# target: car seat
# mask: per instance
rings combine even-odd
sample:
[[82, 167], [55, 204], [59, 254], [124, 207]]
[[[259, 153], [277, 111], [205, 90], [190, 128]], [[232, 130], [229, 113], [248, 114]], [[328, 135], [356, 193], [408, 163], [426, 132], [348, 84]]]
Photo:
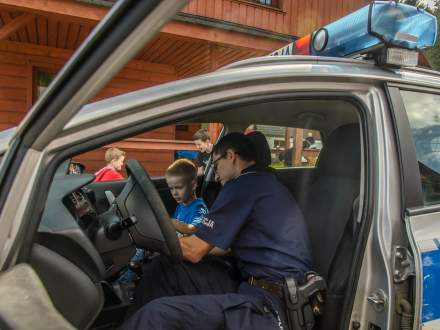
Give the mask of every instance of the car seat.
[[245, 135], [250, 139], [253, 144], [255, 148], [256, 156], [256, 164], [259, 168], [264, 169], [268, 169], [271, 162], [271, 153], [269, 145], [266, 138], [264, 134], [259, 131], [253, 131]]
[[315, 265], [315, 270], [326, 279], [328, 287], [324, 318], [320, 322], [320, 329], [336, 329], [339, 323], [351, 266], [357, 234], [355, 223], [357, 217], [358, 209], [361, 165], [360, 147], [360, 130], [358, 124], [343, 125], [332, 132], [325, 143], [317, 163], [316, 179], [311, 185], [305, 200], [304, 214], [309, 233]]

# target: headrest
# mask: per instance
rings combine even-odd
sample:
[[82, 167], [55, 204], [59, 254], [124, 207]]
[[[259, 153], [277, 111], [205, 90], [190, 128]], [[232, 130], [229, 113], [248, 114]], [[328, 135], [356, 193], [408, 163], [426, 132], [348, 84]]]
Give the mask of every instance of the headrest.
[[318, 171], [321, 175], [326, 175], [359, 178], [360, 176], [360, 153], [361, 149], [360, 140], [360, 130], [358, 124], [350, 124], [339, 127], [332, 132], [325, 142], [317, 163]]
[[261, 168], [268, 168], [271, 163], [271, 154], [269, 146], [266, 138], [263, 133], [262, 133], [258, 131], [252, 131], [246, 135], [251, 141], [253, 144], [255, 148], [256, 154], [256, 165]]

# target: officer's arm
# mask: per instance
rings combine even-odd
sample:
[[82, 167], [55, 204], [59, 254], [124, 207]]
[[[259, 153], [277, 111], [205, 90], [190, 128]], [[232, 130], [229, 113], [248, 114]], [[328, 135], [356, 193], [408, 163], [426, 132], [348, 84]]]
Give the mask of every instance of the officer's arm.
[[176, 230], [181, 233], [185, 235], [191, 235], [195, 233], [196, 232], [196, 228], [194, 225], [190, 224], [186, 224], [176, 219], [172, 219], [172, 222]]
[[231, 254], [231, 250], [230, 249], [226, 250], [220, 248], [215, 246], [209, 253], [210, 255], [217, 256], [226, 256]]
[[195, 263], [199, 262], [203, 257], [209, 253], [214, 246], [201, 239], [194, 235], [184, 237], [180, 239], [180, 243], [184, 259], [189, 261]]

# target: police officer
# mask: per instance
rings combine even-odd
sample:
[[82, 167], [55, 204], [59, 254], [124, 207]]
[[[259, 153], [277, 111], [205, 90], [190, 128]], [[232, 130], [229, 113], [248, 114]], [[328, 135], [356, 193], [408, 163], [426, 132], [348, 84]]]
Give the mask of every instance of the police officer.
[[[216, 176], [223, 186], [214, 204], [195, 235], [181, 238], [180, 242], [185, 262], [179, 265], [173, 265], [162, 258], [155, 260], [146, 272], [144, 280], [137, 293], [137, 298], [149, 303], [143, 306], [123, 324], [122, 329], [287, 329], [282, 298], [282, 284], [285, 277], [302, 278], [312, 265], [310, 245], [303, 216], [294, 199], [271, 172], [258, 169], [255, 165], [255, 149], [249, 139], [241, 133], [230, 133], [221, 139], [213, 148], [213, 164]], [[232, 263], [222, 263], [206, 257], [211, 251], [232, 251]]]

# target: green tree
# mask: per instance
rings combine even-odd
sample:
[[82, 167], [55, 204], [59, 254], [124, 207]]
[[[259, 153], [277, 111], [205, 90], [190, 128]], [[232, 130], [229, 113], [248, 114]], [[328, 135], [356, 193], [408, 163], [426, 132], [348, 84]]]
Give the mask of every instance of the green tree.
[[422, 0], [400, 0], [397, 2], [417, 7], [425, 9], [428, 9], [427, 4]]
[[[430, 48], [424, 51], [423, 52], [428, 60], [433, 69], [438, 70], [440, 70], [440, 38], [437, 34], [437, 38], [436, 42], [433, 47]], [[436, 0], [433, 9], [429, 11], [431, 11], [431, 13], [437, 17], [437, 30], [440, 31], [440, 0]]]

